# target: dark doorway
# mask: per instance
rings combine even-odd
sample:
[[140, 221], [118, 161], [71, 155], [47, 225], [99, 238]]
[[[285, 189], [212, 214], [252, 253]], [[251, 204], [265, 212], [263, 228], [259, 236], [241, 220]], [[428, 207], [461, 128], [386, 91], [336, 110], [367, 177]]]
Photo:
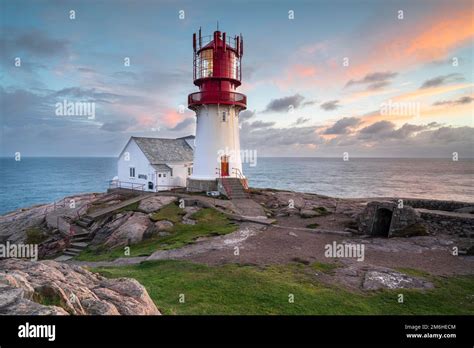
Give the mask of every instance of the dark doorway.
[[388, 237], [391, 223], [392, 216], [393, 212], [391, 210], [384, 208], [379, 208], [376, 212], [375, 216], [372, 230], [372, 234], [373, 236], [384, 237]]

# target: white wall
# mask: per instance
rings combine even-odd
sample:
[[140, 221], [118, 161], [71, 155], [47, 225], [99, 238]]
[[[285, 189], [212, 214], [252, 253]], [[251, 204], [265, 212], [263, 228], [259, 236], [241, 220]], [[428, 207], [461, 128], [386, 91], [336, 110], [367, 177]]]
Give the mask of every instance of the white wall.
[[[212, 180], [218, 177], [216, 173], [216, 168], [220, 168], [219, 151], [229, 151], [231, 155], [229, 166], [229, 173], [233, 176], [234, 168], [239, 169], [242, 173], [242, 168], [240, 152], [240, 146], [238, 116], [235, 108], [230, 106], [224, 105], [219, 106], [215, 105], [206, 105], [197, 110], [196, 145], [194, 156], [194, 170], [191, 178], [202, 180]], [[222, 116], [224, 110], [227, 114], [227, 120], [223, 123]]]
[[[127, 188], [133, 187], [130, 183], [134, 184], [134, 188], [138, 188], [135, 184], [144, 184], [144, 188], [146, 191], [168, 190], [170, 187], [157, 187], [158, 175], [155, 168], [150, 165], [148, 160], [133, 139], [132, 139], [123, 151], [120, 158], [118, 160], [118, 180], [122, 183], [122, 187]], [[187, 171], [188, 166], [192, 166], [192, 162], [182, 163], [167, 163], [173, 170], [173, 176], [171, 177], [169, 172], [166, 173], [167, 177], [167, 181], [166, 185], [186, 187]], [[135, 178], [130, 178], [129, 173], [129, 167], [135, 167]], [[154, 186], [153, 190], [148, 190], [148, 182], [153, 181]], [[147, 179], [138, 179], [138, 174], [143, 174], [147, 175]], [[128, 153], [128, 162], [126, 159]]]
[[[154, 174], [154, 170], [150, 165], [148, 160], [133, 139], [132, 139], [122, 153], [118, 161], [118, 178], [122, 183], [122, 187], [131, 188], [131, 184], [125, 184], [123, 183], [145, 184], [144, 189], [148, 191], [148, 181], [152, 181], [152, 175]], [[129, 167], [135, 167], [135, 178], [131, 178], [129, 175]], [[138, 176], [141, 174], [147, 175], [147, 179], [138, 179]], [[129, 159], [127, 161], [127, 153]]]

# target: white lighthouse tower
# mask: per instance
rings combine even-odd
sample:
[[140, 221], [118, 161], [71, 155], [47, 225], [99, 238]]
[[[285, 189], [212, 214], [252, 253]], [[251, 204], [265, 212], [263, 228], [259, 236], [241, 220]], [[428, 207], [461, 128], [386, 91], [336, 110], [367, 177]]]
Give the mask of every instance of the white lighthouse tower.
[[194, 84], [199, 87], [199, 92], [193, 93], [188, 96], [188, 107], [196, 112], [197, 120], [193, 172], [188, 181], [188, 191], [210, 191], [224, 188], [229, 196], [232, 188], [239, 182], [247, 189], [247, 183], [242, 171], [239, 134], [239, 112], [246, 109], [246, 95], [236, 92], [236, 88], [241, 85], [241, 62], [243, 51], [243, 43], [242, 36], [229, 37], [219, 31], [215, 31], [212, 36], [202, 37], [200, 29], [198, 35], [193, 34], [194, 63]]

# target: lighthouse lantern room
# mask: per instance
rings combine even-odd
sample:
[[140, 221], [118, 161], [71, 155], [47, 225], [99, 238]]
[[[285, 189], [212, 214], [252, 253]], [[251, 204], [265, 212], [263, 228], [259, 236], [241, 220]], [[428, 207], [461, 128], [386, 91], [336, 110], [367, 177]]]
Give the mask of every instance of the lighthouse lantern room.
[[243, 40], [241, 35], [230, 37], [218, 30], [214, 32], [212, 36], [201, 36], [201, 28], [198, 33], [193, 33], [193, 49], [194, 53], [193, 66], [193, 73], [194, 83], [200, 90], [188, 96], [188, 108], [196, 112], [196, 131], [193, 172], [188, 181], [188, 191], [211, 191], [217, 189], [219, 184], [227, 179], [239, 178], [246, 187], [246, 180], [242, 172], [239, 133], [239, 112], [246, 109], [246, 96], [235, 91], [241, 84], [241, 63], [243, 52]]

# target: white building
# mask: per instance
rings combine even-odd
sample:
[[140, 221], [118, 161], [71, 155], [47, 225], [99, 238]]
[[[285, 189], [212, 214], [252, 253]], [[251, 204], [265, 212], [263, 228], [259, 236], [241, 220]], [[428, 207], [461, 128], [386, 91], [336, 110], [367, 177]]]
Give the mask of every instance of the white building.
[[122, 151], [118, 159], [118, 175], [112, 182], [112, 187], [117, 187], [154, 192], [168, 190], [179, 187], [186, 187], [187, 178], [192, 174], [193, 168], [193, 156], [194, 136], [182, 137], [184, 138], [173, 139], [138, 137], [131, 137]]

